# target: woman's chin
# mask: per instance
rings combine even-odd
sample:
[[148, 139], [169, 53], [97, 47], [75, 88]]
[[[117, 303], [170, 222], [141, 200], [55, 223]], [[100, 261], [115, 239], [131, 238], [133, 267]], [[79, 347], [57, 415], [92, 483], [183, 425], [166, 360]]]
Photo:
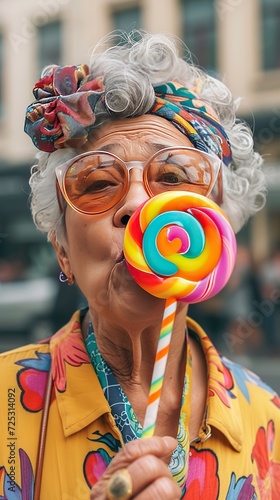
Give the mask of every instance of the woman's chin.
[[135, 281], [132, 277], [127, 267], [125, 260], [124, 259], [121, 261], [116, 263], [113, 268], [110, 277], [110, 285], [112, 284], [114, 287], [119, 288], [128, 288], [134, 284], [136, 285]]
[[152, 296], [140, 288], [135, 294], [133, 289], [132, 289], [122, 294], [117, 297], [112, 299], [109, 309], [111, 317], [116, 319], [121, 324], [135, 324], [138, 326], [143, 325], [143, 327], [150, 325], [156, 322], [158, 324], [162, 319], [164, 308], [164, 301]]

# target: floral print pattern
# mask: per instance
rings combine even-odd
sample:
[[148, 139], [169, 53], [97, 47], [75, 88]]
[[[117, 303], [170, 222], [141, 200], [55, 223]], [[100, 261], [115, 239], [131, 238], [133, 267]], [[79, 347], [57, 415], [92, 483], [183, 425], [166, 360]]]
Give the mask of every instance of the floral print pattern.
[[232, 473], [231, 478], [229, 489], [225, 500], [258, 500], [256, 495], [254, 486], [252, 485], [252, 481], [253, 477], [252, 474], [247, 477], [240, 477], [237, 482], [235, 473]]
[[267, 428], [260, 427], [257, 432], [256, 441], [252, 451], [252, 461], [256, 462], [258, 470], [257, 482], [262, 500], [278, 500], [280, 491], [280, 463], [277, 463], [271, 459], [273, 450], [275, 438], [275, 428], [274, 423], [271, 419], [268, 423]]
[[111, 452], [111, 457], [108, 452], [102, 448], [98, 448], [96, 451], [92, 451], [88, 453], [85, 459], [83, 468], [85, 477], [87, 484], [91, 487], [99, 480], [111, 461], [115, 453], [117, 453], [121, 446], [120, 442], [115, 439], [109, 432], [103, 436], [97, 431], [90, 440], [105, 445]]
[[191, 449], [189, 463], [189, 471], [186, 486], [186, 493], [183, 500], [189, 500], [193, 499], [198, 500], [216, 500], [218, 497], [219, 486], [218, 467], [218, 461], [214, 451], [207, 449], [201, 450], [197, 450], [191, 446]]
[[4, 494], [2, 497], [0, 494], [0, 500], [33, 500], [34, 479], [31, 462], [27, 454], [21, 449], [19, 449], [20, 464], [21, 470], [21, 487], [14, 481], [12, 475], [7, 473], [4, 467], [0, 467], [0, 478], [4, 473]]
[[72, 366], [78, 367], [85, 363], [91, 363], [86, 352], [82, 336], [81, 335], [81, 329], [78, 321], [74, 321], [70, 331], [67, 326], [60, 329], [53, 339], [51, 346], [52, 364], [52, 368], [54, 383], [58, 391], [63, 392], [66, 390], [66, 363]]
[[37, 357], [32, 359], [24, 359], [17, 362], [18, 366], [23, 366], [24, 368], [18, 372], [17, 377], [18, 384], [22, 392], [21, 395], [21, 402], [26, 411], [35, 412], [42, 410], [43, 406], [45, 389], [51, 360], [49, 353], [45, 353], [35, 352]]
[[222, 357], [222, 360], [227, 370], [229, 370], [233, 373], [236, 383], [246, 400], [250, 403], [250, 396], [248, 388], [248, 384], [252, 384], [262, 388], [269, 392], [273, 396], [275, 395], [274, 391], [266, 384], [256, 374], [245, 368], [236, 363], [234, 363], [230, 360], [225, 357]]
[[231, 408], [231, 400], [236, 398], [232, 391], [234, 385], [232, 375], [229, 369], [223, 364], [220, 356], [218, 352], [213, 345], [209, 337], [208, 338], [206, 335], [201, 338], [202, 347], [209, 361], [209, 385], [208, 390], [209, 396], [217, 395], [226, 407]]

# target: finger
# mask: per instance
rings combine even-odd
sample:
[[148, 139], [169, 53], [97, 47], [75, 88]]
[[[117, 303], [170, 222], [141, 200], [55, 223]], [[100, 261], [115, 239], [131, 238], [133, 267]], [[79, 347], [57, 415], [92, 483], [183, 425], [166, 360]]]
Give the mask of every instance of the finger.
[[139, 458], [149, 454], [162, 459], [170, 455], [176, 448], [178, 444], [176, 439], [172, 437], [168, 436], [163, 437], [155, 436], [151, 438], [139, 439], [126, 444], [122, 451], [125, 460], [128, 460], [128, 465]]
[[[169, 481], [174, 482], [172, 475], [168, 468], [168, 465], [159, 458], [152, 455], [146, 455], [139, 458], [127, 467], [127, 472], [128, 471], [132, 479], [132, 488], [133, 496], [136, 495], [144, 490], [150, 485], [156, 481], [161, 478]], [[153, 497], [156, 498], [161, 498], [159, 497]]]
[[173, 478], [171, 479], [164, 477], [165, 478], [160, 478], [155, 481], [145, 489], [138, 494], [133, 496], [134, 500], [152, 500], [156, 499], [165, 500], [180, 500], [182, 493], [181, 488], [176, 483]]

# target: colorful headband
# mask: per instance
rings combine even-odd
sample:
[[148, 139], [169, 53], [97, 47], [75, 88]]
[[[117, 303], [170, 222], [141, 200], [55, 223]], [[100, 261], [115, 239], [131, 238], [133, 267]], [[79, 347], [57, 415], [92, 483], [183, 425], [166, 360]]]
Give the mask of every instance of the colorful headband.
[[[87, 65], [61, 67], [57, 66], [50, 66], [44, 75], [35, 85], [33, 91], [36, 101], [27, 108], [24, 130], [31, 138], [35, 146], [42, 151], [51, 152], [67, 146], [78, 148], [87, 142], [89, 133], [96, 125], [97, 116], [108, 114], [104, 100], [104, 87], [102, 78], [88, 80], [89, 70]], [[154, 87], [155, 93], [155, 102], [149, 113], [160, 116], [172, 122], [191, 141], [195, 148], [208, 152], [212, 152], [221, 158], [227, 166], [231, 161], [231, 149], [226, 133], [222, 127], [214, 110], [207, 104], [199, 100], [198, 96], [176, 83], [170, 82], [163, 85]]]

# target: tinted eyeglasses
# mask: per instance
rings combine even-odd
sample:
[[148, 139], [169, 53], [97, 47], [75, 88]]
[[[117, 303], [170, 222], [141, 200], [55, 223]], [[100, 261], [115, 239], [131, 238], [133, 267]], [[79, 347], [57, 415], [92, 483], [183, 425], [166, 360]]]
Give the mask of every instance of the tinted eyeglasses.
[[188, 147], [168, 147], [157, 152], [151, 158], [144, 162], [138, 161], [132, 161], [126, 162], [114, 154], [103, 151], [93, 151], [84, 153], [58, 166], [55, 171], [60, 191], [67, 204], [78, 212], [91, 215], [104, 213], [114, 207], [125, 198], [129, 188], [129, 178], [130, 170], [134, 168], [142, 170], [144, 187], [150, 197], [168, 191], [185, 191], [194, 192], [205, 196], [209, 196], [217, 180], [220, 171], [221, 163], [220, 159], [207, 153]]

